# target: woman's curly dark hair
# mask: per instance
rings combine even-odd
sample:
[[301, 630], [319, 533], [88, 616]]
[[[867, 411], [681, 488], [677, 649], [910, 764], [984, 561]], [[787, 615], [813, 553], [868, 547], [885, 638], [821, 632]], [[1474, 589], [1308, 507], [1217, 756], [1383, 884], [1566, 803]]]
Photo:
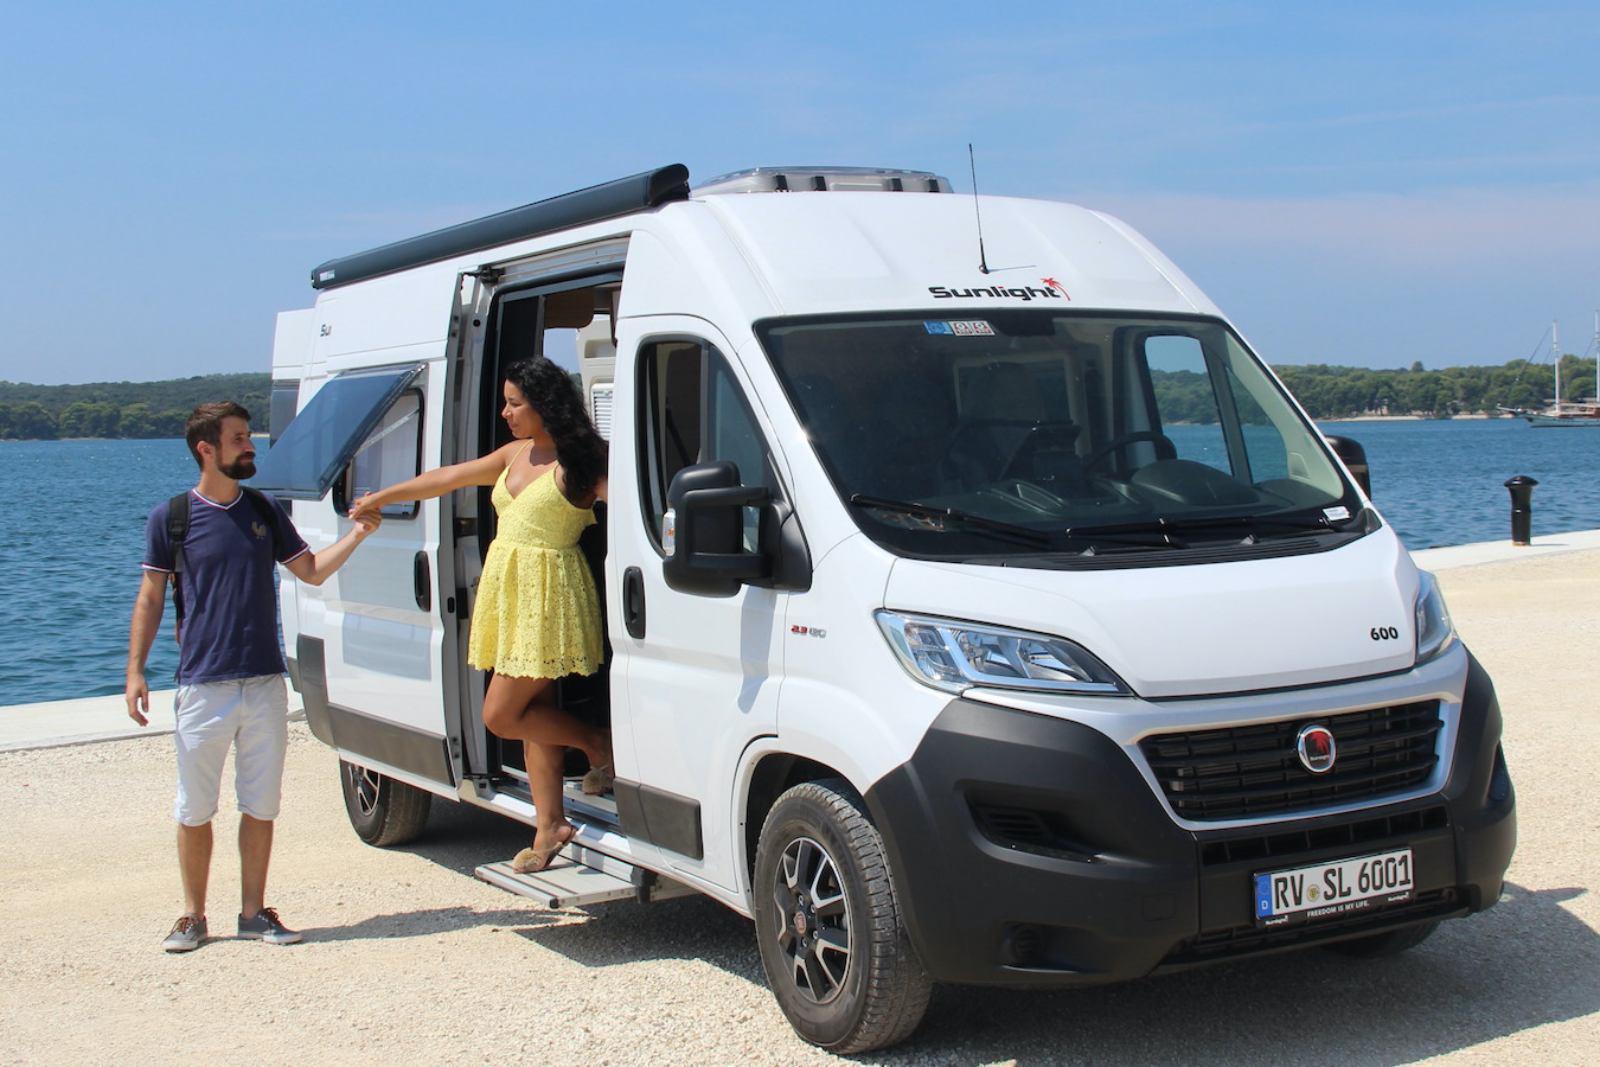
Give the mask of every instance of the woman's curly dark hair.
[[565, 473], [567, 497], [580, 502], [589, 497], [607, 470], [608, 445], [596, 430], [586, 410], [581, 394], [567, 371], [545, 357], [536, 356], [515, 361], [506, 369], [505, 378], [516, 386], [543, 421], [546, 430], [554, 440], [558, 461]]

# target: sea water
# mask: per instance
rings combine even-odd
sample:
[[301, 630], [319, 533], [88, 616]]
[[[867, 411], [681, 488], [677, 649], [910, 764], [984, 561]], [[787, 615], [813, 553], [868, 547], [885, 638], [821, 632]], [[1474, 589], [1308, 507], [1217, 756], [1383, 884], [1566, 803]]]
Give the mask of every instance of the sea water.
[[[0, 595], [0, 705], [119, 693], [123, 690], [130, 613], [139, 582], [146, 518], [154, 505], [195, 483], [196, 469], [183, 441], [0, 442]], [[1326, 423], [1323, 430], [1359, 440], [1368, 454], [1375, 503], [1411, 549], [1508, 538], [1510, 498], [1502, 483], [1511, 475], [1528, 474], [1540, 482], [1534, 497], [1534, 537], [1600, 525], [1600, 428], [1535, 429], [1518, 419]], [[170, 608], [166, 610], [145, 671], [151, 688], [171, 687], [177, 660]], [[1171, 427], [1174, 437], [1190, 428]]]

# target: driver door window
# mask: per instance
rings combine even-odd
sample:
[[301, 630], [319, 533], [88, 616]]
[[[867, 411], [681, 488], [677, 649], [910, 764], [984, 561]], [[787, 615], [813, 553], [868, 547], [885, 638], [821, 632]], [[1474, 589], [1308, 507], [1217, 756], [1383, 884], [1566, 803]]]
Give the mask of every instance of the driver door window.
[[[649, 528], [659, 548], [667, 493], [673, 477], [687, 465], [727, 459], [737, 465], [742, 485], [761, 485], [780, 495], [767, 448], [736, 380], [732, 377], [720, 352], [710, 345], [691, 341], [670, 341], [651, 344], [641, 353], [640, 438], [646, 476], [642, 482]], [[758, 550], [759, 510], [744, 509], [744, 550]]]

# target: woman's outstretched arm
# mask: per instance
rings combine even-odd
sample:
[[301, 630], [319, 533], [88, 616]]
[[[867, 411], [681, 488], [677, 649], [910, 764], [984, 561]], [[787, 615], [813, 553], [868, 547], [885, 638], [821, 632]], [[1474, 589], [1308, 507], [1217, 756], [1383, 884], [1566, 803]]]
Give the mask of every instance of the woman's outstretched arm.
[[407, 480], [362, 496], [351, 505], [350, 518], [357, 520], [367, 513], [377, 513], [382, 507], [396, 503], [432, 499], [461, 488], [493, 485], [523, 442], [513, 441], [492, 453], [477, 459], [434, 469]]

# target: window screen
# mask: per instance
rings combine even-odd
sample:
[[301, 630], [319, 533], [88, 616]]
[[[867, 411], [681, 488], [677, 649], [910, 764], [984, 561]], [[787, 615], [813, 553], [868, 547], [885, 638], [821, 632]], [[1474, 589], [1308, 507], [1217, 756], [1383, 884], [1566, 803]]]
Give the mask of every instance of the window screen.
[[[418, 474], [422, 433], [421, 394], [415, 390], [400, 396], [384, 414], [378, 425], [361, 444], [345, 471], [339, 494], [338, 509], [344, 514], [352, 502], [370, 492], [414, 477]], [[382, 513], [385, 517], [411, 519], [419, 512], [419, 502], [411, 501], [384, 506]]]

